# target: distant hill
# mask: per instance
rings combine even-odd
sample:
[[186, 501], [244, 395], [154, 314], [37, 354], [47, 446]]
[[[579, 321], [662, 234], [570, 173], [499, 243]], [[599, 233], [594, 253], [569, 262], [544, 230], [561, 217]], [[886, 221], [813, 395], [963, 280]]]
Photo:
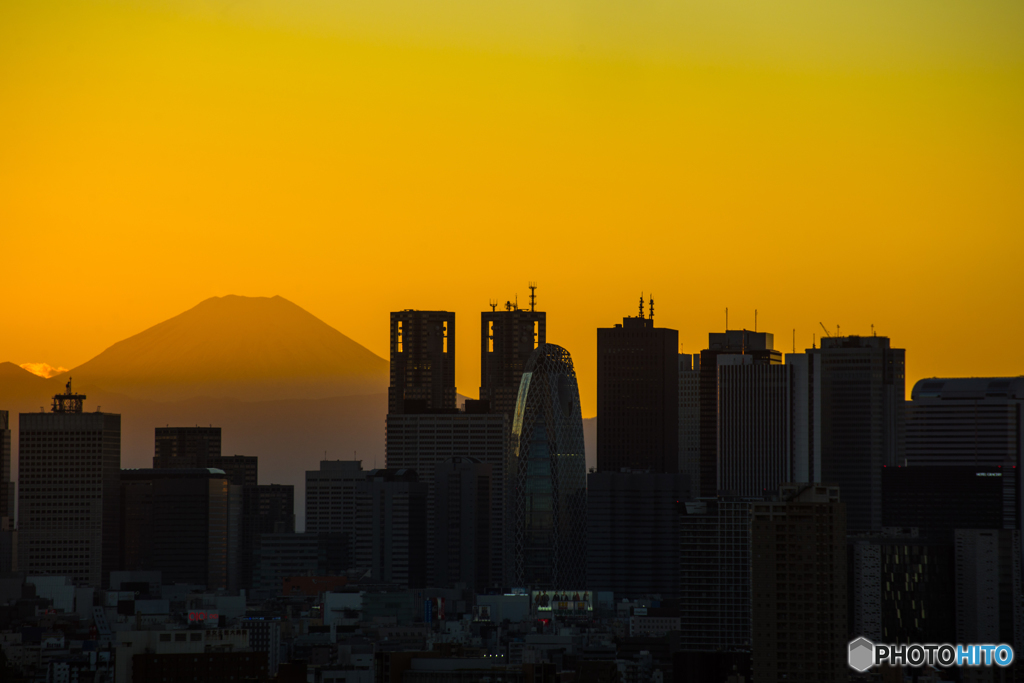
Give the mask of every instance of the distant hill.
[[75, 388], [86, 392], [98, 389], [140, 399], [172, 401], [198, 397], [231, 398], [246, 401], [322, 398], [386, 392], [388, 384], [388, 362], [286, 299], [229, 296], [207, 299], [188, 311], [117, 343], [85, 363], [52, 379], [61, 386], [71, 375]]

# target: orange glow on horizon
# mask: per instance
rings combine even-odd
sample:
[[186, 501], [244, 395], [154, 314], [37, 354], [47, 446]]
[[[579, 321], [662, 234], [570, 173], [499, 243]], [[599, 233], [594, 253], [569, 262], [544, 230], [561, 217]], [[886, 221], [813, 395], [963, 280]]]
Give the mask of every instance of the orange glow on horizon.
[[867, 335], [872, 326], [907, 351], [908, 391], [921, 376], [1024, 375], [1024, 362], [1016, 354], [978, 353], [978, 347], [1024, 337], [1020, 308], [1020, 257], [1024, 249], [1024, 7], [1020, 2], [868, 2], [834, 8], [803, 0], [666, 3], [497, 1], [484, 6], [464, 0], [433, 6], [406, 0], [344, 3], [284, 2], [61, 0], [54, 3], [0, 5], [0, 230], [6, 256], [0, 275], [4, 301], [0, 361], [31, 358], [73, 369], [110, 345], [217, 295], [284, 296], [384, 358], [388, 355], [388, 311], [412, 308], [457, 311], [458, 392], [476, 397], [479, 383], [479, 314], [491, 299], [527, 298], [527, 281], [539, 281], [538, 308], [548, 312], [548, 340], [571, 351], [580, 379], [584, 416], [596, 410], [596, 330], [633, 313], [639, 292], [654, 292], [657, 324], [679, 329], [683, 352], [698, 352], [730, 311], [730, 326], [770, 330], [781, 351], [809, 348], [820, 323]]

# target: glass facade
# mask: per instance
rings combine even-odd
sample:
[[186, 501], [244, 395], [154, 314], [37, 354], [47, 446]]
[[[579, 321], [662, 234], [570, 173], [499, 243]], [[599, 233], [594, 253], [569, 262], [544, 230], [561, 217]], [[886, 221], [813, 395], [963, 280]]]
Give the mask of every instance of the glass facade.
[[514, 586], [550, 589], [576, 589], [586, 585], [586, 471], [582, 419], [577, 381], [570, 355], [564, 348], [550, 344], [540, 344], [528, 360], [521, 380], [513, 425], [509, 485], [513, 511], [510, 539], [513, 559], [509, 583]]

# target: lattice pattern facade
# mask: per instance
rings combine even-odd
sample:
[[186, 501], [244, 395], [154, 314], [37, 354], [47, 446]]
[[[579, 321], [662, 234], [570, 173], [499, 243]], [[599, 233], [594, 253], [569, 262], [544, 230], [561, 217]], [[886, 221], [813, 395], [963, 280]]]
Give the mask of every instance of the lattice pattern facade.
[[510, 541], [512, 560], [510, 583], [514, 586], [562, 590], [574, 590], [586, 587], [586, 472], [582, 418], [577, 380], [570, 355], [563, 347], [543, 343], [531, 354], [522, 377], [512, 430], [509, 494], [513, 507]]

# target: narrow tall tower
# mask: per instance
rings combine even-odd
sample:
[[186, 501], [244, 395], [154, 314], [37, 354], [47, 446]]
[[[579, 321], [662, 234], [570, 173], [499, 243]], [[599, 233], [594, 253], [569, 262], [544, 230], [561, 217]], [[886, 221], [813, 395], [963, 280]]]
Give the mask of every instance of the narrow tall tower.
[[531, 282], [530, 310], [519, 309], [517, 305], [510, 301], [505, 303], [505, 311], [494, 310], [481, 313], [481, 376], [480, 399], [489, 402], [490, 412], [506, 413], [511, 421], [514, 411], [524, 366], [535, 349], [546, 342], [546, 313], [536, 310], [536, 285]]
[[389, 414], [408, 414], [450, 411], [456, 410], [455, 363], [455, 313], [446, 311], [427, 311], [405, 310], [390, 313], [390, 380], [388, 410]]
[[624, 468], [662, 473], [674, 473], [678, 471], [679, 380], [678, 331], [667, 328], [655, 328], [653, 322], [653, 297], [649, 303], [650, 317], [645, 317], [645, 301], [641, 295], [637, 317], [626, 317], [612, 328], [599, 328], [597, 332], [598, 360], [597, 471], [617, 472]]

